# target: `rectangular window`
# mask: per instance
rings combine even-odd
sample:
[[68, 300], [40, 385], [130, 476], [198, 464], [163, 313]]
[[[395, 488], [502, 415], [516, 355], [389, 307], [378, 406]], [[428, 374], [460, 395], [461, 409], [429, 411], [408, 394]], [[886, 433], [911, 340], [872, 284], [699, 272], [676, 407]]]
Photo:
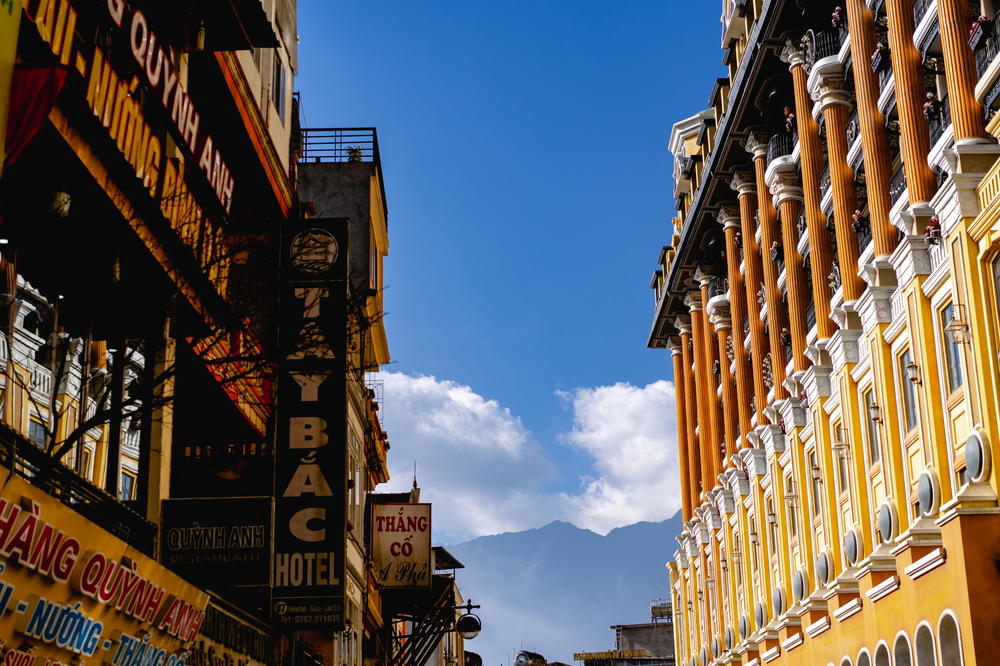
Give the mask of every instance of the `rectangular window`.
[[837, 450], [839, 486], [839, 492], [842, 493], [847, 492], [849, 483], [849, 468], [847, 458], [848, 454], [847, 450]]
[[821, 516], [821, 504], [822, 500], [820, 482], [820, 469], [818, 465], [818, 459], [817, 454], [814, 450], [810, 455], [809, 459], [810, 463], [810, 470], [809, 470], [811, 481], [812, 494], [813, 514], [815, 518]]
[[777, 520], [773, 500], [769, 499], [767, 501], [767, 514], [766, 518], [768, 523], [769, 547], [772, 555], [775, 555], [777, 551]]
[[277, 51], [275, 51], [273, 57], [271, 98], [282, 124], [285, 120], [285, 97], [286, 75], [285, 69]]
[[32, 419], [29, 423], [29, 440], [39, 448], [44, 449], [46, 445], [46, 431], [45, 426], [41, 423]]
[[870, 389], [864, 393], [865, 416], [867, 428], [869, 456], [869, 464], [873, 465], [880, 460], [880, 446], [878, 429], [878, 425], [871, 414], [875, 405], [874, 392]]
[[135, 477], [123, 470], [121, 473], [121, 482], [119, 492], [119, 500], [126, 501], [133, 499], [133, 495], [135, 482]]
[[[963, 386], [963, 378], [961, 362], [961, 352], [959, 344], [955, 342], [952, 336], [946, 332], [944, 336], [944, 348], [948, 381], [949, 393], [953, 393]], [[954, 305], [950, 304], [941, 311], [941, 320], [942, 330], [946, 331], [948, 325], [954, 318]]]
[[907, 372], [907, 367], [911, 365], [912, 361], [911, 351], [908, 350], [899, 357], [899, 376], [902, 384], [904, 420], [907, 433], [917, 427], [918, 419], [915, 386], [913, 382], [908, 379]]
[[786, 477], [785, 481], [786, 493], [786, 500], [788, 509], [789, 531], [791, 537], [797, 537], [797, 520], [796, 503], [797, 499], [795, 495], [794, 483], [790, 477]]

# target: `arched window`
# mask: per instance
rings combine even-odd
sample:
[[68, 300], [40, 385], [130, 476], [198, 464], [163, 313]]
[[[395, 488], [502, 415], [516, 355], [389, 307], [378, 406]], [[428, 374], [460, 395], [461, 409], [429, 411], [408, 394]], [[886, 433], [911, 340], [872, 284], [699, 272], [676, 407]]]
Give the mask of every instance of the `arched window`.
[[911, 652], [909, 643], [904, 633], [897, 636], [894, 649], [894, 666], [912, 666]]
[[844, 657], [840, 665], [841, 666], [852, 666], [852, 663], [849, 657]]
[[857, 666], [871, 666], [871, 659], [867, 650], [862, 650], [859, 654], [857, 658]]
[[964, 662], [962, 657], [960, 636], [958, 624], [955, 619], [951, 614], [946, 613], [941, 616], [939, 627], [940, 661], [941, 666], [962, 666]]
[[891, 666], [889, 651], [888, 647], [884, 644], [879, 645], [875, 654], [875, 666]]
[[929, 626], [925, 625], [921, 625], [917, 630], [915, 637], [915, 649], [917, 666], [935, 666], [936, 664], [933, 635]]

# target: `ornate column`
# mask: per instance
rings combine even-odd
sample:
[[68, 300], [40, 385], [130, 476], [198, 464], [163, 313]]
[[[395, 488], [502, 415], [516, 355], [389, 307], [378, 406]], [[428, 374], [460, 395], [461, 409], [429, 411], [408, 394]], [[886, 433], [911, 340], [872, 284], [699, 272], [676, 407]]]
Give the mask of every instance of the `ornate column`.
[[689, 521], [692, 516], [692, 497], [691, 497], [688, 443], [687, 405], [689, 390], [686, 384], [686, 375], [683, 364], [682, 341], [678, 338], [671, 338], [668, 343], [673, 362], [675, 393], [675, 399], [677, 414], [678, 456], [680, 478], [682, 513], [683, 522]]
[[776, 159], [767, 169], [768, 187], [781, 214], [781, 258], [784, 264], [788, 307], [788, 329], [779, 333], [783, 346], [791, 345], [794, 371], [799, 372], [809, 368], [810, 362], [805, 354], [807, 342], [806, 311], [810, 294], [805, 272], [803, 259], [799, 251], [796, 227], [803, 209], [803, 191], [799, 184], [795, 165], [790, 156]]
[[712, 423], [712, 409], [715, 404], [711, 394], [710, 371], [704, 360], [710, 356], [706, 346], [706, 334], [707, 322], [704, 314], [701, 291], [690, 291], [684, 303], [689, 307], [691, 320], [692, 338], [694, 354], [695, 393], [698, 407], [698, 417], [697, 426], [699, 446], [701, 493], [701, 497], [714, 486], [714, 482], [712, 450], [718, 445], [713, 442]]
[[[710, 298], [709, 287], [715, 276], [700, 270], [695, 273], [701, 287], [701, 298], [705, 312], [705, 355], [706, 375], [708, 380], [709, 418], [711, 437], [710, 459], [712, 475], [709, 490], [716, 485], [717, 477], [723, 467], [723, 456], [724, 444], [722, 402], [717, 389], [717, 377], [721, 378], [721, 362], [715, 334], [710, 318], [712, 313], [708, 310]], [[715, 369], [719, 370], [718, 376]]]
[[978, 79], [974, 54], [968, 43], [971, 20], [968, 0], [937, 0], [937, 8], [947, 82], [955, 144], [987, 142], [983, 110], [975, 95], [975, 89]]
[[700, 447], [696, 428], [698, 421], [697, 388], [695, 378], [693, 359], [692, 327], [690, 315], [681, 315], [675, 318], [675, 327], [680, 331], [681, 345], [681, 361], [684, 385], [686, 392], [685, 401], [685, 423], [686, 429], [685, 438], [687, 446], [688, 464], [687, 468], [688, 478], [688, 485], [692, 510], [700, 504], [701, 480]]
[[[721, 389], [722, 387], [722, 417], [724, 437], [726, 446], [725, 459], [717, 472], [726, 467], [725, 463], [737, 450], [736, 442], [739, 435], [738, 429], [739, 419], [735, 398], [735, 380], [730, 368], [730, 361], [728, 351], [733, 327], [728, 306], [718, 306], [711, 314], [711, 321], [716, 333], [718, 349]], [[735, 352], [736, 343], [732, 342], [732, 346]]]
[[728, 271], [734, 357], [735, 398], [739, 422], [738, 437], [749, 432], [753, 426], [753, 416], [750, 410], [750, 400], [754, 390], [751, 372], [750, 354], [744, 343], [745, 334], [741, 325], [747, 312], [745, 280], [741, 271], [742, 255], [739, 211], [724, 206], [720, 211], [717, 218], [723, 227], [726, 241], [727, 263]]
[[[775, 256], [775, 248], [780, 248], [777, 214], [771, 198], [767, 196], [758, 196], [758, 212], [761, 235], [762, 258], [770, 348], [770, 366], [775, 400], [781, 400], [788, 397], [784, 382], [785, 376], [786, 354], [785, 349], [780, 340], [780, 333], [788, 324], [782, 296], [777, 284], [779, 270]], [[752, 133], [748, 138], [746, 148], [753, 155], [758, 191], [768, 192], [765, 175], [767, 165], [766, 144], [758, 140]]]
[[[870, 226], [877, 269], [888, 265], [888, 257], [897, 246], [897, 229], [891, 224], [890, 213], [892, 203], [890, 195], [891, 163], [885, 119], [878, 106], [879, 88], [876, 74], [867, 66], [853, 67], [858, 120], [862, 143]], [[865, 0], [846, 0], [853, 63], [868, 63], [875, 50], [875, 28], [874, 17]], [[871, 277], [876, 285], [895, 284], [895, 276], [881, 271]]]
[[823, 340], [831, 336], [834, 328], [830, 315], [831, 290], [827, 281], [833, 262], [833, 250], [827, 230], [827, 220], [821, 205], [820, 178], [823, 170], [824, 158], [818, 127], [813, 115], [813, 104], [808, 88], [802, 50], [788, 44], [781, 54], [781, 59], [788, 64], [793, 79], [800, 158], [801, 180], [808, 234], [810, 275], [818, 339]]
[[937, 189], [935, 176], [928, 165], [927, 159], [930, 148], [928, 123], [922, 112], [925, 95], [921, 57], [913, 42], [913, 35], [915, 31], [912, 0], [885, 0], [889, 24], [889, 42], [901, 136], [900, 139], [910, 206], [926, 206]]
[[751, 396], [754, 401], [754, 425], [764, 425], [768, 423], [762, 412], [766, 404], [767, 391], [763, 379], [763, 364], [767, 342], [764, 337], [762, 321], [760, 317], [761, 305], [757, 297], [763, 283], [763, 273], [760, 248], [756, 240], [756, 222], [755, 215], [757, 207], [756, 185], [753, 176], [738, 172], [732, 177], [730, 185], [739, 195], [741, 227], [741, 239], [745, 277], [746, 302], [751, 341], [752, 389]]
[[848, 149], [846, 135], [848, 113], [851, 103], [847, 92], [844, 88], [842, 65], [837, 61], [824, 59], [814, 65], [808, 80], [812, 96], [825, 118], [829, 169], [834, 208], [834, 218], [840, 279], [845, 303], [856, 301], [864, 290], [864, 284], [858, 274], [859, 246], [857, 236], [852, 227], [853, 216], [858, 206], [854, 175], [847, 158]]

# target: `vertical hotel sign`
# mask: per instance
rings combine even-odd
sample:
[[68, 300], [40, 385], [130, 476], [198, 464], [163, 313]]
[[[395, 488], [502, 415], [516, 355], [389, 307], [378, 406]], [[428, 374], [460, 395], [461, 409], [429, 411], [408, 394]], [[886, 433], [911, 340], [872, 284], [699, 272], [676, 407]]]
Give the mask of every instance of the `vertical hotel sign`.
[[343, 626], [345, 529], [346, 391], [345, 379], [348, 237], [347, 219], [312, 219], [288, 222], [282, 244], [280, 346], [282, 358], [279, 374], [275, 458], [275, 508], [273, 553], [271, 575], [271, 615], [281, 627], [339, 629]]

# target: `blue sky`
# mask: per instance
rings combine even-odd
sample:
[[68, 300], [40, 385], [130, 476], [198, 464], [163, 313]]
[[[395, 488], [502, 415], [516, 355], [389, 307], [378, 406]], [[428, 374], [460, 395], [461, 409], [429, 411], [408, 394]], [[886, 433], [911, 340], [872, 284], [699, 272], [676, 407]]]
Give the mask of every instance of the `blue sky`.
[[[303, 0], [299, 6], [300, 67], [295, 85], [303, 93], [304, 127], [377, 126], [389, 207], [390, 251], [386, 266], [386, 321], [394, 363], [388, 367], [384, 417], [390, 436], [394, 484], [406, 482], [415, 457], [422, 484], [435, 500], [436, 531], [445, 542], [493, 530], [522, 528], [559, 516], [601, 530], [674, 510], [672, 500], [636, 513], [620, 509], [639, 500], [623, 496], [596, 514], [580, 508], [586, 492], [626, 492], [624, 488], [593, 488], [618, 473], [620, 486], [632, 473], [615, 456], [635, 458], [652, 446], [672, 447], [672, 421], [660, 413], [650, 423], [642, 411], [673, 411], [661, 381], [670, 377], [669, 353], [644, 349], [653, 305], [648, 283], [660, 246], [669, 240], [673, 203], [668, 137], [672, 123], [705, 107], [712, 80], [721, 74], [717, 2], [661, 0], [569, 0], [544, 2]], [[446, 498], [483, 502], [507, 500], [514, 489], [527, 494], [506, 519], [478, 527], [438, 506]], [[500, 485], [477, 480], [480, 495], [467, 494], [432, 468], [452, 462], [464, 476], [489, 477], [501, 462], [489, 457], [500, 449], [514, 462]], [[531, 511], [548, 497], [564, 508]], [[424, 416], [435, 413], [447, 421], [429, 429]], [[511, 446], [489, 439], [505, 431]]]

